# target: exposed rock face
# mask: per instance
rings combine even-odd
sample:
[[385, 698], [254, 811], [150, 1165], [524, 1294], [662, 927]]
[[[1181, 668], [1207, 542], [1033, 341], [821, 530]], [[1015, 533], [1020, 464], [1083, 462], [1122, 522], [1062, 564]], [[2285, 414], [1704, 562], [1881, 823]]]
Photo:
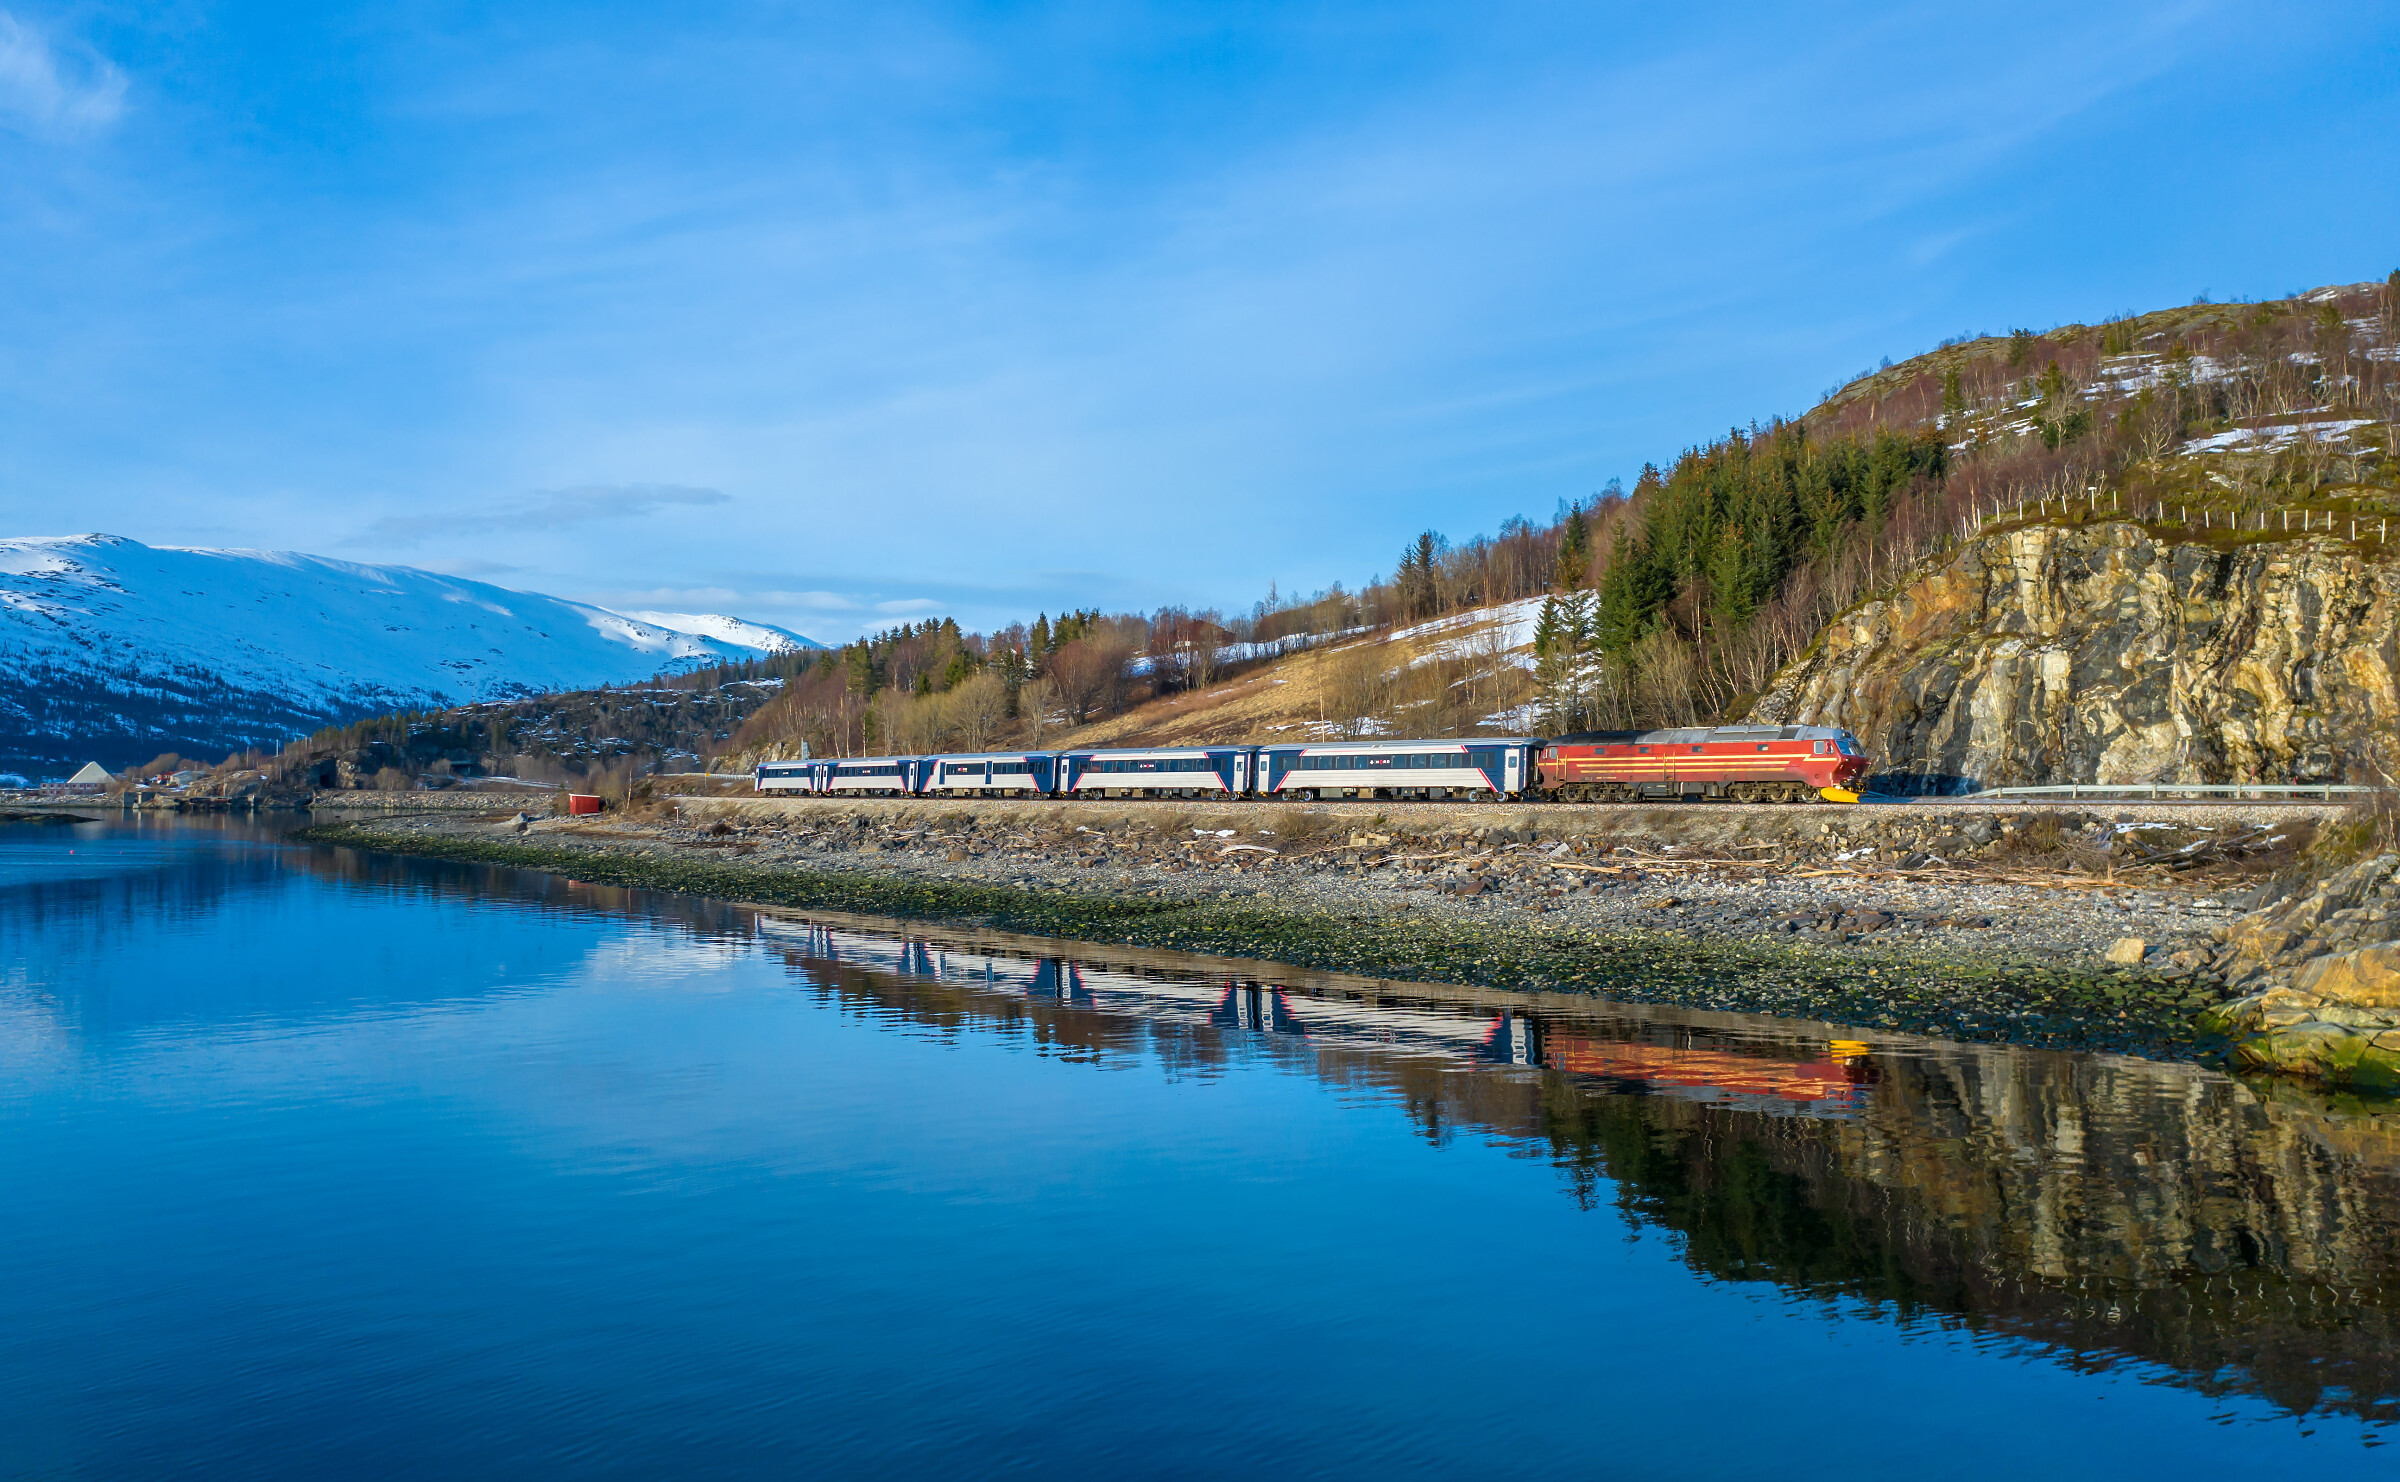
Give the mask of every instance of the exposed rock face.
[[2037, 526], [1973, 541], [1890, 599], [1867, 603], [1830, 625], [1816, 646], [1782, 674], [1752, 712], [1762, 722], [1840, 724], [1859, 734], [1883, 771], [1970, 778], [1987, 786], [2070, 782], [2380, 780], [2376, 767], [2394, 766], [2392, 728], [2400, 710], [2400, 564], [2330, 536], [2259, 541], [2226, 549], [2159, 542], [2130, 522]]
[[2400, 878], [2400, 857], [2386, 853], [2327, 876], [2305, 892], [2266, 905], [2230, 926], [2214, 968], [2242, 996], [2209, 1012], [2213, 1025], [2236, 1038], [2235, 1055], [2242, 1062], [2364, 1088], [2400, 1091]]

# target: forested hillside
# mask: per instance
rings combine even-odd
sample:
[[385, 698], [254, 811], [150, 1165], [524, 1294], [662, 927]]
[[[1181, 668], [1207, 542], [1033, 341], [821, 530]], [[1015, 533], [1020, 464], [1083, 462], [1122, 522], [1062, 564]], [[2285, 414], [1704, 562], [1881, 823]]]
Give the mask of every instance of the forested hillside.
[[2198, 305], [2108, 323], [1957, 345], [1871, 378], [1823, 411], [1834, 427], [1876, 418], [1939, 426], [1954, 455], [1923, 561], [1880, 584], [1804, 643], [1755, 709], [1756, 719], [1818, 719], [1849, 725], [1909, 784], [1943, 789], [2015, 782], [2392, 781], [2400, 706], [2400, 550], [2388, 542], [2400, 511], [2400, 274], [2391, 280], [2252, 304]]

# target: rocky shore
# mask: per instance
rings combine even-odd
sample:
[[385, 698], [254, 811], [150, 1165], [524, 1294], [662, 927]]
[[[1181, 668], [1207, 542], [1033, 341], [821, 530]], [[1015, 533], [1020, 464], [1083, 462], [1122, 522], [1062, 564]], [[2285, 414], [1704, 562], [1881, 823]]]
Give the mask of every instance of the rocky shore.
[[2208, 1011], [2205, 1025], [2233, 1038], [2236, 1061], [2364, 1090], [2400, 1093], [2400, 854], [2381, 853], [2314, 881], [2298, 881], [2270, 895], [2222, 933], [2222, 946], [2207, 970], [2238, 996]]
[[306, 835], [326, 842], [560, 871], [583, 879], [875, 915], [963, 922], [1081, 940], [1177, 948], [1404, 980], [1588, 992], [1597, 996], [1811, 1017], [1950, 1037], [2202, 1056], [2221, 1052], [2224, 941], [2277, 850], [2313, 830], [2324, 811], [2274, 806], [2204, 824], [2171, 807], [2072, 813], [1982, 808], [1548, 808], [1516, 814], [1432, 804], [1237, 809], [1178, 803], [981, 804], [686, 799], [593, 820], [445, 811], [322, 825]]

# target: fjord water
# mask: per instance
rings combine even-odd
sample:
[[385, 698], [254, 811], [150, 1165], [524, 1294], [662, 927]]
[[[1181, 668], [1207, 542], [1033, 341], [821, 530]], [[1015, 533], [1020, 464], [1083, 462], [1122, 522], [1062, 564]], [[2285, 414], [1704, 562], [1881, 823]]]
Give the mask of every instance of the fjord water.
[[2022, 1477], [2382, 1463], [2400, 1376], [2400, 1116], [2243, 1086], [2199, 1067], [1895, 1040], [1838, 1044], [1824, 1027], [1625, 1009], [1359, 999], [1177, 965], [831, 928], [688, 898], [589, 888], [551, 877], [280, 844], [269, 830], [115, 824], [0, 830], [0, 1472], [23, 1476], [624, 1475], [1469, 1475]]

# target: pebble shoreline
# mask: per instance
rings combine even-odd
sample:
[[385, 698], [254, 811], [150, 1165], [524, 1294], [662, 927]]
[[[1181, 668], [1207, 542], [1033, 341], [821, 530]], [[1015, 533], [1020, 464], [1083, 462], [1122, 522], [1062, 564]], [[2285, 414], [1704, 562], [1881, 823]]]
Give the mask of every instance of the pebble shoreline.
[[[2012, 880], [1974, 856], [2006, 857], [2001, 823], [1975, 826], [1974, 815], [1851, 809], [1599, 809], [1549, 810], [1529, 818], [1428, 805], [1343, 805], [1272, 813], [1175, 802], [941, 805], [844, 800], [680, 799], [651, 817], [540, 818], [452, 811], [318, 825], [302, 837], [407, 853], [553, 869], [593, 881], [1260, 959], [1421, 982], [1588, 992], [1612, 998], [1799, 1016], [1942, 1036], [2198, 1057], [2221, 1048], [2198, 1017], [2224, 996], [2202, 969], [2235, 905], [2176, 882], [2093, 889], [2092, 879]], [[2130, 936], [2148, 947], [2139, 966], [2103, 955]]]

